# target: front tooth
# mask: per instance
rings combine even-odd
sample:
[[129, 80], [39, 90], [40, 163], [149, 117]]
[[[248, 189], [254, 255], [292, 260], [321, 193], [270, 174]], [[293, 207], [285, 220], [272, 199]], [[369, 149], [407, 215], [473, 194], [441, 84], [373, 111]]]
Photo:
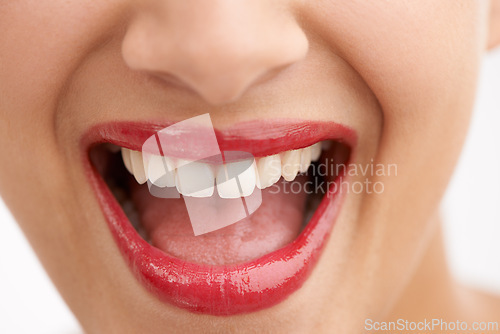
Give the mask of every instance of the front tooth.
[[320, 158], [321, 154], [321, 142], [318, 142], [311, 146], [311, 161], [316, 161]]
[[137, 151], [131, 151], [130, 154], [130, 158], [133, 171], [133, 173], [138, 183], [141, 184], [146, 183], [147, 179], [145, 172], [143, 160], [142, 153]]
[[169, 158], [157, 155], [150, 155], [148, 162], [148, 171], [147, 175], [149, 180], [156, 186], [164, 188], [165, 187], [175, 187], [175, 170], [172, 163]]
[[295, 178], [300, 168], [301, 150], [294, 150], [288, 151], [283, 154], [282, 163], [282, 175], [286, 181], [293, 181]]
[[280, 179], [281, 175], [281, 159], [279, 154], [265, 157], [259, 159], [257, 163], [259, 182], [257, 185], [260, 189], [264, 189], [274, 184]]
[[299, 171], [302, 173], [305, 173], [308, 169], [311, 163], [311, 147], [307, 147], [302, 150], [302, 151], [300, 163], [300, 167]]
[[131, 151], [129, 149], [123, 148], [122, 147], [121, 152], [123, 161], [126, 168], [129, 172], [129, 173], [133, 174], [133, 170], [131, 161], [130, 156]]
[[256, 187], [260, 189], [262, 189], [259, 173], [258, 168], [257, 160], [256, 159], [253, 165], [254, 169], [254, 170], [256, 177]]
[[208, 164], [197, 162], [192, 162], [182, 161], [179, 158], [179, 166], [176, 173], [175, 184], [179, 193], [184, 196], [197, 197], [209, 197], [213, 195], [214, 189], [214, 174], [212, 169]]
[[224, 164], [218, 168], [217, 177], [216, 175], [217, 190], [220, 198], [224, 198], [226, 199], [250, 196], [254, 191], [257, 181], [255, 163], [253, 159], [249, 160], [248, 159], [242, 161]]

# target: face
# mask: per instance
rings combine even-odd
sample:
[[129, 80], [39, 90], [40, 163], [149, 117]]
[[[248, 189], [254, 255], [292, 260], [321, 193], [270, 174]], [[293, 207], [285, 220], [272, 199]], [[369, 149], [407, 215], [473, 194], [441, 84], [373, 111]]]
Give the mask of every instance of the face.
[[[478, 1], [298, 1], [139, 1], [125, 0], [64, 2], [19, 0], [0, 4], [0, 107], [1, 123], [0, 192], [67, 303], [88, 332], [170, 332], [238, 330], [287, 332], [311, 330], [342, 332], [359, 332], [366, 318], [383, 318], [413, 273], [436, 225], [434, 217], [464, 138], [473, 101], [478, 66], [485, 41], [487, 3]], [[283, 163], [298, 150], [329, 139], [332, 144], [323, 151], [323, 158], [343, 152], [353, 172], [343, 177], [349, 190], [324, 199], [305, 228], [300, 227], [309, 199], [307, 194], [284, 194], [285, 183], [262, 190], [262, 205], [251, 217], [212, 234], [196, 237], [180, 233], [187, 219], [184, 202], [156, 199], [125, 170], [116, 146], [139, 152], [143, 141], [165, 126], [208, 113], [222, 148], [251, 152], [256, 158], [256, 171], [264, 178], [265, 157], [274, 155]], [[144, 238], [137, 233], [123, 213], [124, 203], [132, 203]], [[119, 176], [126, 201], [111, 199], [110, 178]], [[139, 181], [136, 152], [123, 151]], [[260, 302], [231, 291], [246, 276], [248, 285], [241, 288]], [[194, 283], [191, 287], [169, 281], [168, 273]], [[271, 252], [294, 260], [269, 261]], [[178, 265], [192, 269], [195, 274], [184, 274]], [[364, 173], [354, 167], [376, 166]], [[245, 276], [249, 263], [258, 269]], [[303, 185], [304, 177], [299, 176], [293, 181]], [[158, 273], [147, 272], [154, 263]], [[352, 185], [365, 184], [361, 192]], [[199, 280], [207, 272], [217, 273]], [[376, 191], [366, 184], [378, 184]]]

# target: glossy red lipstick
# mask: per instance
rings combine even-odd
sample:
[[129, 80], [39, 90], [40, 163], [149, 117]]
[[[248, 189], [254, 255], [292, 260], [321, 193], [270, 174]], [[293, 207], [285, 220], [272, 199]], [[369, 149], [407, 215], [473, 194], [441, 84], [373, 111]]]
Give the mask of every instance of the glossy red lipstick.
[[[141, 283], [161, 300], [191, 311], [214, 315], [230, 315], [255, 311], [275, 305], [300, 288], [309, 275], [318, 259], [339, 212], [343, 198], [342, 192], [335, 192], [339, 187], [331, 187], [308, 224], [294, 241], [279, 249], [247, 263], [215, 266], [192, 263], [174, 257], [147, 243], [134, 229], [106, 184], [88, 158], [88, 152], [93, 145], [106, 142], [136, 150], [140, 150], [142, 143], [154, 133], [169, 125], [164, 123], [161, 126], [141, 123], [113, 123], [95, 126], [84, 136], [82, 143], [85, 154], [85, 162], [91, 183], [94, 188], [111, 231], [132, 272]], [[250, 122], [236, 125], [227, 130], [215, 131], [221, 151], [238, 150], [248, 152], [258, 157], [308, 146], [322, 140], [331, 139], [343, 142], [351, 147], [355, 146], [356, 137], [354, 132], [348, 128], [335, 123], [281, 120], [272, 122]], [[340, 175], [335, 182], [343, 182]]]

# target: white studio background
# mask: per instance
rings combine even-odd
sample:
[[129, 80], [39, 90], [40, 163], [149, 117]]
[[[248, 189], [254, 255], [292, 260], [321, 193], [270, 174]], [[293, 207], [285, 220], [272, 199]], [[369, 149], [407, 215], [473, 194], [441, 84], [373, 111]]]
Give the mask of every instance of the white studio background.
[[443, 213], [445, 233], [448, 249], [448, 256], [452, 270], [461, 281], [495, 293], [500, 294], [500, 136], [500, 48], [496, 48], [493, 52], [486, 56], [479, 84], [475, 112], [464, 149], [451, 183], [443, 203]]
[[[500, 48], [486, 56], [481, 77], [477, 105], [470, 132], [464, 151], [443, 204], [444, 228], [451, 268], [460, 280], [485, 290], [500, 293], [500, 148]], [[37, 333], [74, 334], [81, 332], [78, 324], [51, 283], [4, 204], [0, 200], [0, 334]]]

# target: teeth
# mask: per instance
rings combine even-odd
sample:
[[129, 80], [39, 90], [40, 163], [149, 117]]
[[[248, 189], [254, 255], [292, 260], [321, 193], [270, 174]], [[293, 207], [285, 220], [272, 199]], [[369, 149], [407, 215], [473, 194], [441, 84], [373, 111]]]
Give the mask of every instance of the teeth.
[[213, 170], [210, 165], [198, 162], [190, 162], [183, 160], [179, 165], [183, 165], [177, 169], [175, 184], [179, 193], [184, 196], [199, 197], [209, 197], [213, 195], [214, 191], [214, 181], [215, 179]]
[[274, 184], [280, 179], [281, 175], [281, 159], [279, 154], [269, 156], [258, 159], [257, 166], [258, 170], [259, 182], [257, 185], [260, 189], [264, 189]]
[[252, 158], [251, 160], [245, 160], [238, 162], [223, 164], [225, 165], [219, 167], [216, 178], [217, 188], [218, 193], [221, 198], [227, 198], [225, 199], [233, 198], [246, 197], [251, 195], [255, 189], [257, 177], [256, 174], [255, 162]]
[[303, 149], [302, 150], [302, 151], [300, 159], [300, 167], [299, 172], [301, 173], [305, 173], [308, 169], [311, 163], [311, 147], [307, 147]]
[[169, 158], [156, 155], [149, 155], [149, 159], [145, 159], [145, 161], [148, 161], [148, 171], [147, 175], [150, 182], [156, 186], [164, 188], [165, 187], [175, 187], [176, 171], [172, 162]]
[[287, 181], [293, 181], [300, 169], [301, 165], [301, 154], [302, 150], [291, 150], [293, 151], [288, 151], [283, 154], [282, 163], [282, 174], [283, 178]]
[[311, 161], [316, 161], [320, 158], [321, 152], [321, 142], [319, 142], [311, 146]]
[[131, 174], [133, 174], [133, 170], [131, 161], [130, 156], [131, 151], [129, 149], [123, 148], [122, 148], [121, 152], [123, 161], [126, 168]]
[[211, 197], [214, 192], [214, 184], [217, 184], [217, 192], [221, 198], [236, 198], [250, 196], [253, 192], [256, 186], [260, 189], [265, 189], [278, 182], [282, 175], [286, 181], [293, 181], [299, 173], [306, 173], [312, 161], [317, 161], [321, 154], [322, 150], [332, 146], [327, 142], [319, 142], [311, 146], [296, 150], [292, 150], [254, 160], [247, 160], [225, 164], [221, 166], [214, 166], [209, 164], [178, 159], [174, 160], [171, 158], [122, 148], [121, 153], [125, 167], [134, 176], [138, 183], [143, 184], [148, 180], [157, 187], [176, 187], [179, 193], [185, 196], [198, 197]]
[[130, 151], [130, 158], [134, 176], [139, 184], [143, 184], [147, 181], [147, 177], [145, 173], [145, 171], [142, 154], [140, 152], [136, 151]]

